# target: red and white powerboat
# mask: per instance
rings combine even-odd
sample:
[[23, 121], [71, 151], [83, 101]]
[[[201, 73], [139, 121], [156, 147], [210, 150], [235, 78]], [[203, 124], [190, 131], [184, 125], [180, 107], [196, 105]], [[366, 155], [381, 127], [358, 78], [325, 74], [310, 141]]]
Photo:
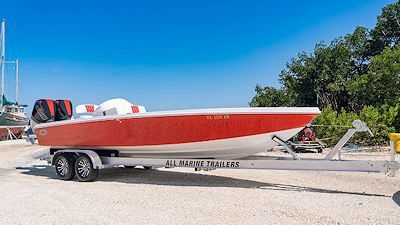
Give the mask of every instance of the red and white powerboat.
[[[393, 176], [400, 167], [395, 158], [394, 148], [391, 148], [390, 161], [348, 160], [334, 159], [353, 134], [357, 132], [371, 132], [366, 124], [359, 120], [352, 121], [353, 128], [349, 129], [324, 159], [301, 159], [285, 141], [297, 133], [316, 116], [321, 112], [316, 108], [238, 108], [216, 109], [184, 110], [153, 112], [146, 112], [144, 107], [134, 105], [122, 99], [109, 100], [99, 106], [91, 104], [81, 105], [76, 108], [76, 114], [85, 113], [79, 119], [72, 119], [72, 104], [67, 100], [54, 101], [43, 99], [36, 102], [32, 115], [34, 134], [29, 127], [26, 131], [27, 139], [33, 143], [36, 136], [41, 145], [50, 146], [49, 155], [41, 157], [55, 167], [58, 177], [63, 180], [70, 180], [76, 176], [79, 181], [87, 182], [95, 180], [100, 169], [118, 166], [133, 168], [140, 167], [144, 169], [184, 167], [197, 170], [234, 169], [304, 170], [327, 171], [383, 172]], [[280, 143], [292, 157], [271, 158], [266, 156], [246, 157], [266, 150]], [[394, 146], [395, 137], [393, 136], [390, 146]]]
[[[116, 151], [119, 156], [151, 158], [168, 158], [173, 157], [177, 158], [208, 159], [236, 159], [252, 155], [270, 149], [278, 144], [271, 137], [276, 136], [285, 141], [297, 134], [320, 113], [319, 108], [309, 107], [290, 107], [268, 108], [264, 107], [252, 108], [225, 108], [181, 110], [150, 112], [146, 112], [143, 106], [136, 106], [123, 99], [112, 99], [98, 106], [90, 104], [77, 106], [77, 111], [91, 114], [80, 118], [40, 123], [34, 126], [36, 136], [40, 145], [49, 146], [53, 149], [87, 149], [99, 152]], [[45, 115], [50, 114], [60, 108], [59, 104], [48, 104], [45, 108], [43, 102], [51, 103], [51, 100], [42, 100], [40, 107], [35, 105], [37, 118], [43, 119]], [[64, 109], [70, 114], [72, 105], [61, 102]]]

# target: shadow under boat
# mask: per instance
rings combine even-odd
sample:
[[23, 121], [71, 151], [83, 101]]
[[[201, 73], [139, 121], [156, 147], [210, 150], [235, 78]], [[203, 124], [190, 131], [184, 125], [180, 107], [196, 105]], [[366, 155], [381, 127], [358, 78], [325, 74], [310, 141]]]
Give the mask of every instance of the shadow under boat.
[[[128, 184], [146, 184], [172, 186], [214, 187], [221, 187], [242, 188], [297, 192], [308, 192], [332, 194], [340, 194], [377, 197], [387, 197], [392, 198], [400, 207], [400, 191], [391, 196], [379, 194], [360, 192], [351, 192], [310, 187], [294, 185], [271, 183], [248, 180], [207, 174], [192, 173], [171, 171], [135, 169], [118, 167], [101, 170], [97, 179], [98, 182], [118, 182]], [[48, 165], [35, 165], [28, 167], [16, 167], [17, 170], [21, 170], [22, 174], [45, 177], [53, 179], [59, 180], [52, 166]], [[67, 181], [60, 181], [61, 182], [69, 182]]]

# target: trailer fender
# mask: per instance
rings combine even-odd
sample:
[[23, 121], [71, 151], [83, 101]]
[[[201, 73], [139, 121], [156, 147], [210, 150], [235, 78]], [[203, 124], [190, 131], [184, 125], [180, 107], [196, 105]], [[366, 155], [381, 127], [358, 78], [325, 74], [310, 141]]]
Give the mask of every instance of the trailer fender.
[[91, 150], [72, 149], [67, 149], [63, 150], [60, 150], [56, 151], [52, 159], [51, 164], [52, 165], [54, 165], [55, 159], [56, 159], [58, 155], [62, 154], [67, 153], [73, 154], [78, 156], [83, 154], [87, 155], [90, 159], [93, 165], [93, 168], [96, 169], [102, 169], [104, 168], [104, 164], [103, 166], [100, 156], [95, 152]]

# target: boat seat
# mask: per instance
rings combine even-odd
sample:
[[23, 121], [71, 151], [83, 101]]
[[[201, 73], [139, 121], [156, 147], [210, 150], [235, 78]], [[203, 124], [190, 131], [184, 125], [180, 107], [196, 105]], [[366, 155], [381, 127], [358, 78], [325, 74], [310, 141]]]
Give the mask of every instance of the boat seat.
[[139, 113], [145, 113], [146, 111], [145, 106], [135, 105], [124, 99], [118, 98], [116, 99], [112, 99], [105, 102], [99, 105], [99, 106], [94, 112], [94, 116], [98, 116], [117, 115], [121, 115]]

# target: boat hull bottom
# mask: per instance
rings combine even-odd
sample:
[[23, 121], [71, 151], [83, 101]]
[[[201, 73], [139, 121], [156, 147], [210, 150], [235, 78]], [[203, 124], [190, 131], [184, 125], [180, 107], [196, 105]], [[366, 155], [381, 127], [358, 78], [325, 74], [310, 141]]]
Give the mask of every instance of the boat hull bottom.
[[158, 145], [146, 146], [108, 146], [104, 147], [88, 146], [54, 146], [51, 148], [60, 149], [85, 149], [105, 151], [112, 150], [119, 152], [119, 156], [124, 157], [147, 158], [169, 158], [214, 159], [237, 159], [253, 155], [270, 149], [278, 145], [275, 141], [272, 140], [272, 137], [276, 136], [285, 141], [297, 134], [303, 127], [262, 134], [249, 136], [208, 141], [177, 144]]

